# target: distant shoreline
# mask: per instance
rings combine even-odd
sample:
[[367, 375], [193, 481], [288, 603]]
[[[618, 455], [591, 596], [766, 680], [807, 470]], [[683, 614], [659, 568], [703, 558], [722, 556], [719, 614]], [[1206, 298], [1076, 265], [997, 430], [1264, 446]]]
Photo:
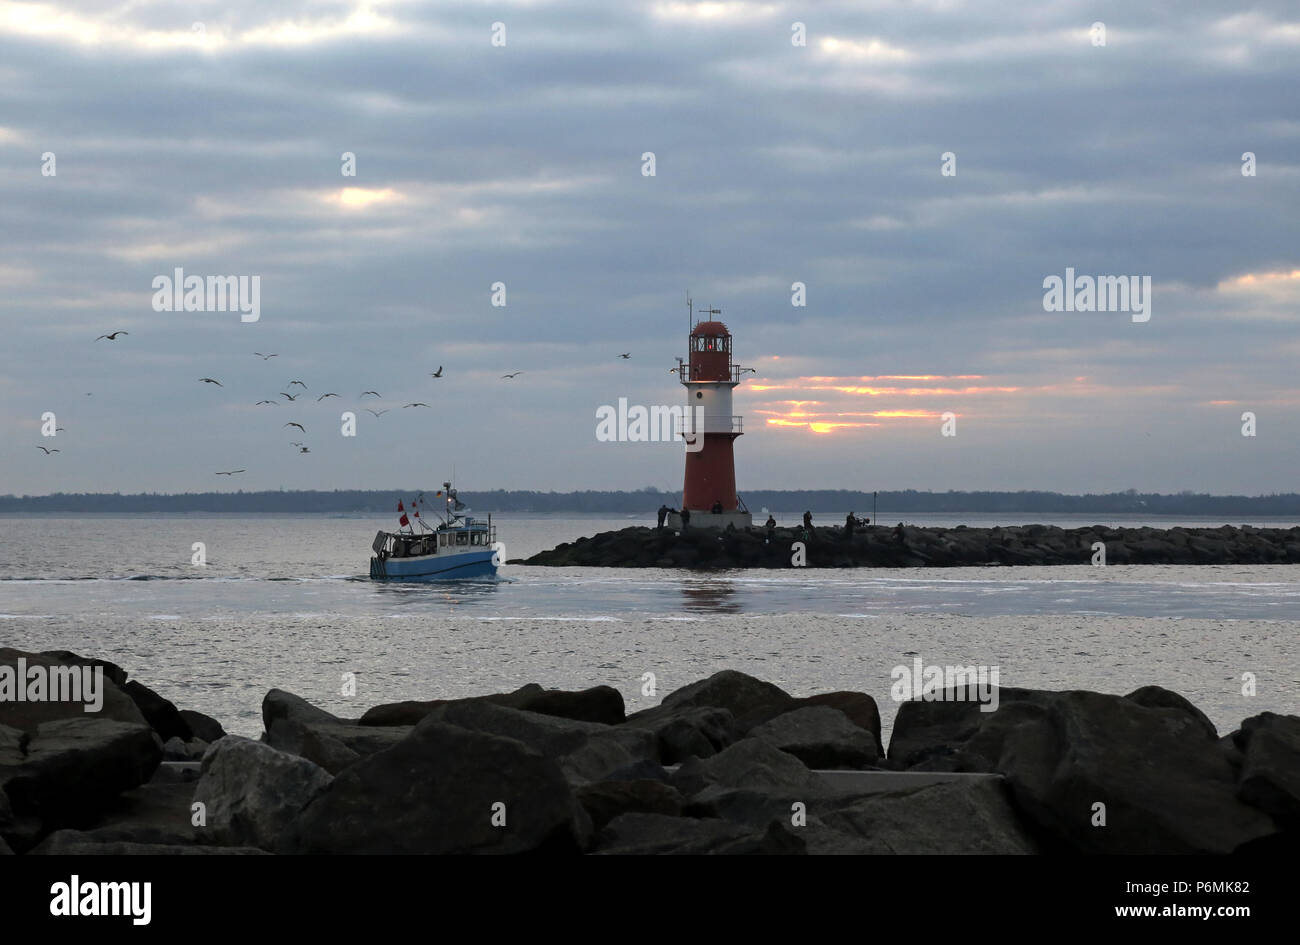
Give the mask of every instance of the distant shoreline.
[[[745, 503], [756, 515], [766, 508], [781, 514], [851, 510], [862, 516], [873, 516], [873, 504], [881, 521], [913, 514], [1052, 516], [1057, 515], [1224, 517], [1231, 519], [1300, 516], [1300, 493], [1249, 496], [1228, 496], [1126, 492], [1082, 495], [1030, 491], [1008, 492], [954, 492], [884, 491], [876, 493], [847, 490], [754, 490], [741, 493]], [[374, 490], [214, 492], [167, 494], [81, 494], [63, 493], [41, 496], [0, 495], [0, 513], [151, 514], [186, 513], [241, 514], [392, 514], [399, 500], [410, 503], [422, 490], [407, 488]], [[681, 492], [644, 490], [550, 492], [503, 490], [459, 493], [463, 502], [480, 512], [567, 513], [653, 516], [660, 504], [676, 508], [681, 502]], [[426, 507], [434, 508], [440, 503], [431, 490], [424, 490]]]

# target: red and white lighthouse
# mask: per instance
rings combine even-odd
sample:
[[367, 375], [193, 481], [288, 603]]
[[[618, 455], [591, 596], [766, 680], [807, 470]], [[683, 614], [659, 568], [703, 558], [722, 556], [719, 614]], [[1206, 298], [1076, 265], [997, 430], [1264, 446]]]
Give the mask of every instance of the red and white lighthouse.
[[722, 313], [717, 309], [708, 309], [704, 312], [710, 320], [697, 322], [689, 334], [689, 360], [678, 367], [680, 381], [687, 391], [687, 404], [681, 432], [686, 443], [684, 483], [682, 507], [690, 512], [689, 526], [724, 528], [733, 523], [737, 529], [750, 527], [753, 519], [737, 495], [733, 446], [736, 438], [743, 434], [742, 418], [733, 414], [732, 394], [745, 370], [732, 362], [732, 336], [724, 323], [710, 319]]

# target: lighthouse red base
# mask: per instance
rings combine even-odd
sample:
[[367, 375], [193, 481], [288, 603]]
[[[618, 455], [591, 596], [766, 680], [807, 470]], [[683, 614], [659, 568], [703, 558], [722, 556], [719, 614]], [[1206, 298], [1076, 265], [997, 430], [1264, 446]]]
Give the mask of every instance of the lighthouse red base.
[[699, 451], [686, 453], [683, 499], [683, 507], [691, 510], [693, 515], [698, 511], [711, 511], [720, 503], [722, 511], [735, 511], [739, 505], [736, 491], [733, 446], [734, 436], [730, 434], [702, 434], [704, 441]]

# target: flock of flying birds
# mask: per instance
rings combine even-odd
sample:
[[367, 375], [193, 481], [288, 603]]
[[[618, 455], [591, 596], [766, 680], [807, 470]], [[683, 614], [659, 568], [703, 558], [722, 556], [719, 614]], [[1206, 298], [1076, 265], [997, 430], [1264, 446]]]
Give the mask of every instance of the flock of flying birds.
[[[280, 390], [279, 395], [287, 399], [282, 403], [296, 403], [300, 397], [308, 396], [308, 387], [302, 380], [291, 380], [285, 387], [299, 386], [303, 389], [295, 394]], [[129, 335], [128, 331], [118, 330], [97, 336], [96, 341], [103, 340], [116, 341], [119, 336]], [[312, 452], [304, 442], [290, 442], [302, 455]], [[283, 402], [276, 400], [262, 399], [253, 406], [277, 406]], [[337, 392], [325, 392], [316, 397], [317, 404], [331, 397], [341, 397]], [[203, 376], [198, 382], [225, 387], [218, 379]], [[218, 471], [214, 475], [232, 476], [244, 473], [246, 469]], [[403, 404], [402, 409], [413, 408], [430, 408], [430, 404], [423, 402]], [[305, 425], [295, 421], [285, 422], [284, 427], [293, 427], [306, 434]], [[377, 410], [365, 407], [367, 412], [378, 418], [393, 408], [386, 408]], [[264, 361], [279, 357], [278, 353], [253, 352]], [[501, 375], [502, 379], [512, 380], [525, 372], [518, 371]], [[359, 396], [363, 398], [368, 395], [382, 398], [382, 394], [374, 390], [365, 390]], [[430, 377], [436, 379], [443, 378], [443, 365], [434, 372], [430, 372]], [[57, 448], [38, 446], [47, 455], [60, 452]], [[619, 358], [626, 360], [631, 358], [631, 352], [618, 354]], [[65, 430], [58, 426], [56, 432]]]

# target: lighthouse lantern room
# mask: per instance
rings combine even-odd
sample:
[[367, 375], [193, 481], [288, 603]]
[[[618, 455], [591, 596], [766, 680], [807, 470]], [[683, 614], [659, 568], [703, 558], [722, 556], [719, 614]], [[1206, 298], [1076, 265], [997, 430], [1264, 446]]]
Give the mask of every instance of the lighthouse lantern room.
[[[741, 368], [732, 361], [732, 335], [722, 321], [713, 319], [722, 311], [710, 308], [703, 313], [707, 319], [695, 323], [689, 335], [689, 359], [678, 367], [679, 380], [686, 389], [687, 401], [680, 432], [686, 444], [684, 483], [682, 507], [690, 512], [689, 527], [722, 528], [733, 525], [738, 529], [751, 527], [752, 517], [737, 494], [733, 446], [736, 438], [743, 434], [742, 418], [733, 414], [732, 393], [743, 373], [753, 369]], [[669, 521], [670, 527], [680, 528], [680, 516], [672, 515]]]

